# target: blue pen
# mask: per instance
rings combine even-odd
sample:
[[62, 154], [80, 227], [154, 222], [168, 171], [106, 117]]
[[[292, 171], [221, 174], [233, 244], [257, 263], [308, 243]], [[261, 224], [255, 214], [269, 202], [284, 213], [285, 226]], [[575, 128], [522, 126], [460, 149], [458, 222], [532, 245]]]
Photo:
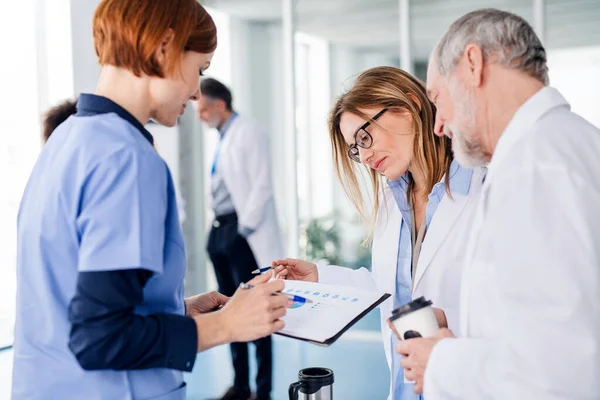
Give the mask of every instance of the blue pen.
[[269, 266], [267, 267], [265, 267], [257, 269], [253, 271], [252, 270], [252, 274], [261, 274], [265, 272], [273, 269], [275, 267]]
[[[288, 297], [291, 301], [298, 303], [305, 303], [309, 304], [314, 302], [313, 301], [304, 297], [299, 296], [286, 293], [278, 292], [276, 292], [272, 294], [275, 295], [284, 295]], [[255, 286], [244, 283], [241, 283], [240, 286], [241, 289], [250, 289], [254, 287]]]

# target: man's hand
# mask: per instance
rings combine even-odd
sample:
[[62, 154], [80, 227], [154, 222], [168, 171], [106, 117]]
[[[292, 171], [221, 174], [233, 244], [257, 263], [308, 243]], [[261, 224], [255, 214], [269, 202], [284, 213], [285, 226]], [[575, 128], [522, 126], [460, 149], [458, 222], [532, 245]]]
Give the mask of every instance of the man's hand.
[[216, 310], [228, 303], [229, 297], [215, 291], [210, 292], [190, 297], [185, 299], [186, 311], [186, 315], [192, 317], [201, 314]]
[[404, 369], [404, 375], [406, 379], [415, 382], [413, 389], [417, 394], [422, 394], [423, 390], [423, 379], [429, 358], [433, 348], [438, 342], [446, 338], [451, 338], [455, 337], [449, 329], [445, 328], [439, 330], [433, 338], [420, 338], [410, 339], [399, 342], [396, 346], [396, 352], [403, 355], [401, 361], [401, 365]]
[[433, 310], [436, 317], [436, 319], [440, 328], [448, 328], [448, 324], [446, 316], [444, 311], [443, 310], [438, 308], [432, 307]]

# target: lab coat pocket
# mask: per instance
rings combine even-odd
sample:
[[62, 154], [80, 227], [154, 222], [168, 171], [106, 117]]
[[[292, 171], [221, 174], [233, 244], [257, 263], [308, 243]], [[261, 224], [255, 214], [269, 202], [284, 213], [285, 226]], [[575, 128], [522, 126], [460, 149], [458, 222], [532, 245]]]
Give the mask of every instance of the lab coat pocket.
[[186, 400], [187, 386], [186, 382], [183, 382], [178, 388], [172, 391], [165, 394], [154, 397], [152, 397], [145, 400]]

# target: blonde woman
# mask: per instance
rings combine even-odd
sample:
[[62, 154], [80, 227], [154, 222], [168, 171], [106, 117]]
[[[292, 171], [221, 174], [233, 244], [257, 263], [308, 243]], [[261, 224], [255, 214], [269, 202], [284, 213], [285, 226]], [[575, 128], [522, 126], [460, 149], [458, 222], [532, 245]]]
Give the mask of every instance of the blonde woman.
[[[450, 139], [434, 135], [435, 106], [428, 100], [423, 82], [400, 69], [391, 67], [378, 67], [363, 72], [349, 91], [338, 98], [330, 113], [329, 129], [336, 172], [347, 194], [371, 229], [368, 240], [373, 239], [371, 272], [364, 268], [356, 270], [335, 266], [317, 265], [303, 260], [289, 259], [274, 261], [279, 276], [290, 279], [348, 285], [395, 294], [381, 306], [382, 327], [385, 352], [391, 372], [391, 395], [393, 399], [417, 399], [411, 384], [405, 384], [399, 355], [394, 352], [395, 337], [385, 322], [392, 309], [423, 295], [433, 301], [439, 324], [458, 332], [460, 283], [469, 227], [485, 174], [485, 169], [464, 169], [453, 158]], [[360, 168], [365, 168], [370, 179], [373, 208], [366, 211], [359, 183]]]

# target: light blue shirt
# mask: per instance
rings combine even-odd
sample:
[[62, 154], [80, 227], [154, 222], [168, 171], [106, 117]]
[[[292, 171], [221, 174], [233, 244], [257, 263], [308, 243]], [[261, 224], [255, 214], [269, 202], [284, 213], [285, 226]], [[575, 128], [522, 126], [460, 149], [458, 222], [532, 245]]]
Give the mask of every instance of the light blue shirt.
[[122, 371], [110, 370], [84, 371], [68, 347], [71, 324], [68, 320], [68, 308], [75, 291], [78, 272], [132, 269], [142, 267], [155, 273], [144, 288], [144, 303], [135, 309], [136, 314], [145, 315], [157, 313], [184, 314], [184, 278], [186, 262], [185, 247], [179, 223], [173, 182], [167, 166], [141, 131], [115, 112], [88, 116], [72, 116], [55, 131], [39, 156], [23, 195], [18, 218], [18, 269], [17, 312], [14, 344], [13, 399], [45, 399], [126, 400], [141, 399], [182, 400], [186, 397], [182, 371], [165, 368]]
[[[396, 289], [394, 300], [394, 309], [411, 301], [412, 297], [411, 287], [412, 283], [411, 270], [412, 263], [411, 222], [411, 213], [407, 198], [408, 174], [398, 180], [388, 182], [396, 202], [402, 214], [402, 219], [398, 250]], [[422, 398], [412, 390], [413, 384], [404, 384], [403, 370], [399, 363], [402, 356], [392, 351], [392, 384], [393, 400], [416, 400]], [[450, 184], [451, 192], [463, 195], [468, 195], [473, 170], [462, 168], [455, 159], [450, 166]], [[426, 225], [429, 226], [440, 203], [446, 192], [446, 187], [443, 180], [435, 185], [429, 195], [426, 210]], [[399, 340], [392, 334], [392, 350]]]
[[234, 204], [224, 179], [222, 172], [218, 167], [218, 162], [220, 155], [222, 142], [227, 131], [237, 116], [237, 113], [233, 113], [230, 117], [219, 130], [219, 141], [216, 148], [211, 171], [212, 208], [215, 215], [220, 216], [235, 212]]

